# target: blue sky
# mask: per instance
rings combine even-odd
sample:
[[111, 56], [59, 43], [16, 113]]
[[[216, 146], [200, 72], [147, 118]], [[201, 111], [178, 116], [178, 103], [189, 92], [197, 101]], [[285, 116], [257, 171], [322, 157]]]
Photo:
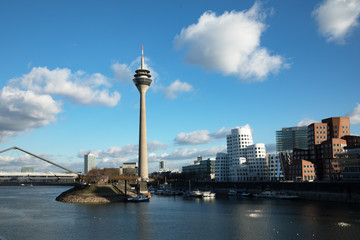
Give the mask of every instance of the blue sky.
[[[150, 171], [158, 170], [158, 161], [166, 160], [169, 168], [178, 168], [191, 163], [199, 155], [213, 158], [218, 151], [226, 151], [225, 136], [232, 127], [248, 125], [253, 129], [254, 142], [267, 144], [269, 152], [274, 148], [276, 130], [286, 127], [304, 125], [332, 116], [350, 116], [352, 134], [360, 134], [359, 67], [360, 39], [360, 0], [285, 1], [225, 1], [0, 1], [0, 8], [0, 141], [1, 149], [17, 146], [78, 171], [83, 171], [83, 154], [89, 151], [96, 153], [98, 167], [119, 167], [126, 161], [136, 161], [137, 155], [139, 108], [139, 94], [132, 81], [134, 70], [140, 66], [141, 45], [144, 45], [145, 64], [153, 76], [153, 82], [147, 93], [147, 115], [149, 166]], [[19, 171], [21, 166], [35, 165], [35, 170], [51, 170], [49, 166], [18, 153], [9, 152], [0, 156], [0, 171]]]

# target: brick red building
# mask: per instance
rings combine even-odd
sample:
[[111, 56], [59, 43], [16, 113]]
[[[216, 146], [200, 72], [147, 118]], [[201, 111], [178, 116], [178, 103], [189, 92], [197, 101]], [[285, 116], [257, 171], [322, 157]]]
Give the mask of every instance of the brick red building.
[[350, 135], [350, 122], [348, 117], [335, 117], [331, 118], [323, 119], [321, 123], [313, 123], [308, 126], [308, 142], [309, 156], [308, 160], [315, 164], [316, 173], [319, 180], [326, 180], [333, 179], [331, 180], [341, 179], [341, 174], [340, 167], [338, 161], [335, 157], [335, 153], [336, 154], [344, 152], [344, 147], [346, 147], [347, 143], [345, 139], [341, 138], [345, 136]]
[[344, 148], [349, 145], [354, 146], [360, 146], [360, 137], [350, 135], [350, 122], [348, 117], [333, 117], [331, 118], [324, 119], [319, 123], [313, 123], [308, 126], [308, 149], [293, 149], [292, 158], [286, 169], [285, 174], [287, 179], [300, 181], [319, 180], [337, 180], [342, 178], [340, 162], [335, 155], [344, 152]]
[[305, 159], [309, 159], [309, 150], [303, 149], [293, 149], [293, 154], [292, 161], [289, 167], [288, 172], [288, 179], [290, 179], [296, 181], [314, 181], [316, 178], [315, 164]]

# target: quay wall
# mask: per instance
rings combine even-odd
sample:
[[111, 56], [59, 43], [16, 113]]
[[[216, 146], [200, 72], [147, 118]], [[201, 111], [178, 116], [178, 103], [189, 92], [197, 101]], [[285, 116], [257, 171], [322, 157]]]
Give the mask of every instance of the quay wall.
[[[288, 194], [298, 195], [301, 199], [334, 201], [347, 202], [353, 202], [360, 203], [360, 182], [244, 182], [240, 183], [228, 182], [190, 182], [191, 189], [210, 190], [217, 192], [218, 195], [226, 195], [230, 189], [246, 191], [252, 193], [258, 193], [267, 189], [274, 191], [287, 193]], [[177, 183], [172, 186], [178, 188], [189, 189], [189, 182], [183, 182], [181, 183]]]

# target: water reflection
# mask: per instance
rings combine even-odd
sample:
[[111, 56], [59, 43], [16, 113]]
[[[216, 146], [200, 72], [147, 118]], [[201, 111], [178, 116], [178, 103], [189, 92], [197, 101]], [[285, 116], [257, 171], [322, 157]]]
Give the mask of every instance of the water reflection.
[[127, 203], [130, 204], [134, 204], [135, 211], [136, 225], [136, 230], [135, 239], [151, 239], [150, 223], [149, 214], [148, 208], [149, 202], [141, 202], [139, 203]]
[[54, 201], [55, 197], [66, 189], [50, 187], [44, 188], [35, 187], [28, 191], [25, 187], [21, 192], [12, 188], [0, 188], [0, 234], [8, 239], [131, 239], [244, 239], [357, 239], [360, 234], [360, 206], [335, 203], [273, 200], [216, 198], [212, 199], [185, 199], [181, 197], [160, 197], [154, 196], [149, 203], [119, 203], [100, 205], [86, 205], [61, 203]]

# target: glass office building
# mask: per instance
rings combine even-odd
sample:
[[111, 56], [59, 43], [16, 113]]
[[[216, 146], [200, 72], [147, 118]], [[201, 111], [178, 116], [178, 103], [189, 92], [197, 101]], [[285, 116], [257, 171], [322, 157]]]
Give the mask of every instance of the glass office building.
[[283, 127], [281, 131], [276, 131], [276, 151], [278, 152], [287, 151], [291, 151], [295, 148], [300, 149], [308, 149], [308, 130], [307, 126], [303, 126], [301, 127], [294, 127], [284, 128]]

